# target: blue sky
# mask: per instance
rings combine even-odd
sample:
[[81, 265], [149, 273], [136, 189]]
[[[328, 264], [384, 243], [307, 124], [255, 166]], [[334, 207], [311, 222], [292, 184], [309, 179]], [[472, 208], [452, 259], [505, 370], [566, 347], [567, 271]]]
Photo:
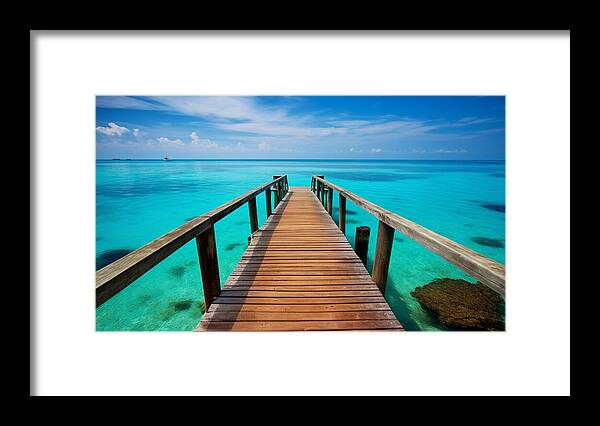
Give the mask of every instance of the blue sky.
[[505, 160], [505, 98], [501, 96], [366, 96], [240, 97], [167, 96], [153, 97], [125, 96], [97, 96], [96, 101], [96, 146], [98, 159], [122, 158], [143, 159], [162, 158], [166, 153], [171, 158], [241, 159], [245, 158], [260, 159], [294, 158], [305, 159], [464, 159]]

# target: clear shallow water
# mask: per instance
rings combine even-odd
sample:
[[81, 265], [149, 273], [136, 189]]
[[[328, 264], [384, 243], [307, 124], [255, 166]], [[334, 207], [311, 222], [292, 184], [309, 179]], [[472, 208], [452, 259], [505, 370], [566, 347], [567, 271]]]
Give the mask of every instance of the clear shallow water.
[[[96, 164], [96, 245], [97, 267], [111, 260], [111, 251], [120, 254], [133, 250], [189, 220], [271, 179], [273, 175], [288, 174], [289, 186], [309, 186], [312, 174], [318, 174], [371, 201], [502, 263], [505, 263], [505, 163], [490, 161], [290, 161], [203, 161], [120, 161], [98, 160]], [[96, 310], [96, 330], [192, 330], [202, 317], [202, 285], [195, 244], [193, 240]], [[460, 270], [396, 231], [385, 298], [407, 330], [436, 330], [435, 324], [409, 293], [416, 287], [440, 277], [463, 278], [475, 281]], [[221, 281], [225, 281], [245, 250], [250, 230], [247, 207], [243, 206], [215, 225]], [[371, 226], [368, 267], [371, 272], [378, 221], [348, 200], [347, 211], [347, 237], [353, 245], [355, 228], [362, 225]], [[262, 194], [257, 201], [260, 225], [265, 221], [265, 202]], [[337, 221], [338, 193], [334, 196], [334, 217]]]

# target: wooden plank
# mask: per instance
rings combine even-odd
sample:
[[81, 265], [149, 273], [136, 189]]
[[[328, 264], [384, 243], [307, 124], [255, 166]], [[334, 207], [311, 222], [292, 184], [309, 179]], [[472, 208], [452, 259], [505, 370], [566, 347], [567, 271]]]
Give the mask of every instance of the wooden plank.
[[379, 310], [371, 311], [361, 311], [321, 312], [262, 312], [258, 311], [250, 312], [222, 311], [216, 310], [206, 314], [207, 321], [225, 321], [229, 322], [234, 321], [317, 321], [378, 320], [394, 320], [395, 316], [392, 312]]
[[356, 290], [364, 290], [375, 291], [371, 283], [365, 284], [334, 284], [330, 285], [326, 284], [314, 285], [290, 285], [285, 282], [285, 284], [270, 284], [265, 285], [260, 283], [252, 283], [248, 285], [244, 285], [240, 282], [236, 282], [235, 284], [226, 284], [222, 289], [242, 290], [246, 291], [250, 290], [257, 291], [279, 291], [283, 292], [288, 291], [292, 292], [299, 291], [329, 291], [333, 292], [337, 291]]
[[286, 298], [282, 297], [262, 298], [228, 297], [217, 297], [214, 303], [223, 304], [313, 304], [364, 303], [386, 303], [385, 299], [380, 295], [366, 297], [362, 296], [358, 297], [308, 297]]
[[362, 290], [328, 291], [316, 289], [311, 291], [282, 291], [260, 290], [253, 289], [251, 290], [244, 290], [228, 288], [226, 289], [222, 289], [219, 297], [243, 297], [250, 298], [254, 297], [259, 298], [306, 298], [315, 297], [319, 298], [330, 297], [338, 298], [345, 297], [358, 297], [363, 296], [372, 297], [376, 297], [381, 294], [377, 288], [369, 290]]
[[402, 330], [401, 325], [395, 320], [385, 320], [331, 321], [241, 321], [228, 322], [214, 321], [202, 322], [200, 327], [206, 331], [331, 331], [354, 330]]
[[278, 312], [299, 313], [322, 312], [346, 312], [369, 311], [389, 311], [389, 305], [384, 302], [382, 303], [351, 303], [329, 304], [310, 304], [308, 305], [296, 304], [220, 304], [214, 303], [211, 308], [211, 312], [235, 311], [236, 312]]

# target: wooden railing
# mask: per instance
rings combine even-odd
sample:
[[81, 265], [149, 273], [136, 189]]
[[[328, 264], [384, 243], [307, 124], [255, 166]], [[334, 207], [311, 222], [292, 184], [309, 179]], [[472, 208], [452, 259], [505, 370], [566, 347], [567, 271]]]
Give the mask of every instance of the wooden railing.
[[332, 211], [333, 191], [339, 191], [339, 227], [345, 234], [346, 199], [350, 199], [359, 207], [376, 217], [379, 221], [376, 248], [372, 274], [372, 278], [384, 295], [387, 279], [393, 239], [395, 229], [450, 262], [498, 293], [504, 295], [505, 291], [505, 267], [501, 264], [392, 212], [372, 203], [349, 191], [324, 179], [323, 175], [312, 177], [311, 186], [312, 190], [331, 215]]
[[288, 184], [287, 175], [274, 176], [272, 180], [204, 214], [199, 216], [99, 270], [96, 273], [96, 306], [98, 307], [118, 293], [185, 244], [195, 238], [198, 252], [206, 310], [220, 291], [220, 282], [214, 228], [214, 224], [228, 215], [244, 204], [248, 202], [251, 233], [255, 232], [258, 228], [258, 220], [256, 204], [256, 197], [264, 191], [266, 195], [266, 205], [267, 217], [271, 215], [271, 193], [274, 192], [274, 203], [275, 207], [282, 200], [288, 190]]

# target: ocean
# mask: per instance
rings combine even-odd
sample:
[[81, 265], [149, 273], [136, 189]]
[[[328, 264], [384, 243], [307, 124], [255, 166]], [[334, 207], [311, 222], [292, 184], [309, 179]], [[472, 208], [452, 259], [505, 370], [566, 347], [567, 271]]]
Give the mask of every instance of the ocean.
[[[97, 269], [188, 221], [271, 179], [273, 175], [288, 174], [289, 186], [310, 186], [311, 176], [317, 174], [366, 199], [504, 264], [505, 258], [505, 161], [430, 161], [392, 160], [388, 161], [284, 160], [96, 160], [96, 265]], [[101, 331], [151, 330], [176, 331], [193, 330], [203, 315], [201, 276], [195, 244], [193, 240], [96, 310], [96, 330]], [[413, 289], [437, 278], [461, 278], [476, 282], [458, 268], [396, 231], [385, 298], [406, 330], [439, 330], [434, 320], [410, 294]], [[215, 225], [221, 283], [226, 280], [245, 250], [250, 229], [247, 206], [243, 206]], [[368, 268], [370, 272], [374, 255], [378, 221], [349, 200], [347, 204], [346, 235], [353, 245], [355, 228], [364, 225], [371, 226]], [[267, 217], [263, 193], [257, 199], [260, 226]], [[338, 192], [333, 199], [334, 217], [337, 222]]]

